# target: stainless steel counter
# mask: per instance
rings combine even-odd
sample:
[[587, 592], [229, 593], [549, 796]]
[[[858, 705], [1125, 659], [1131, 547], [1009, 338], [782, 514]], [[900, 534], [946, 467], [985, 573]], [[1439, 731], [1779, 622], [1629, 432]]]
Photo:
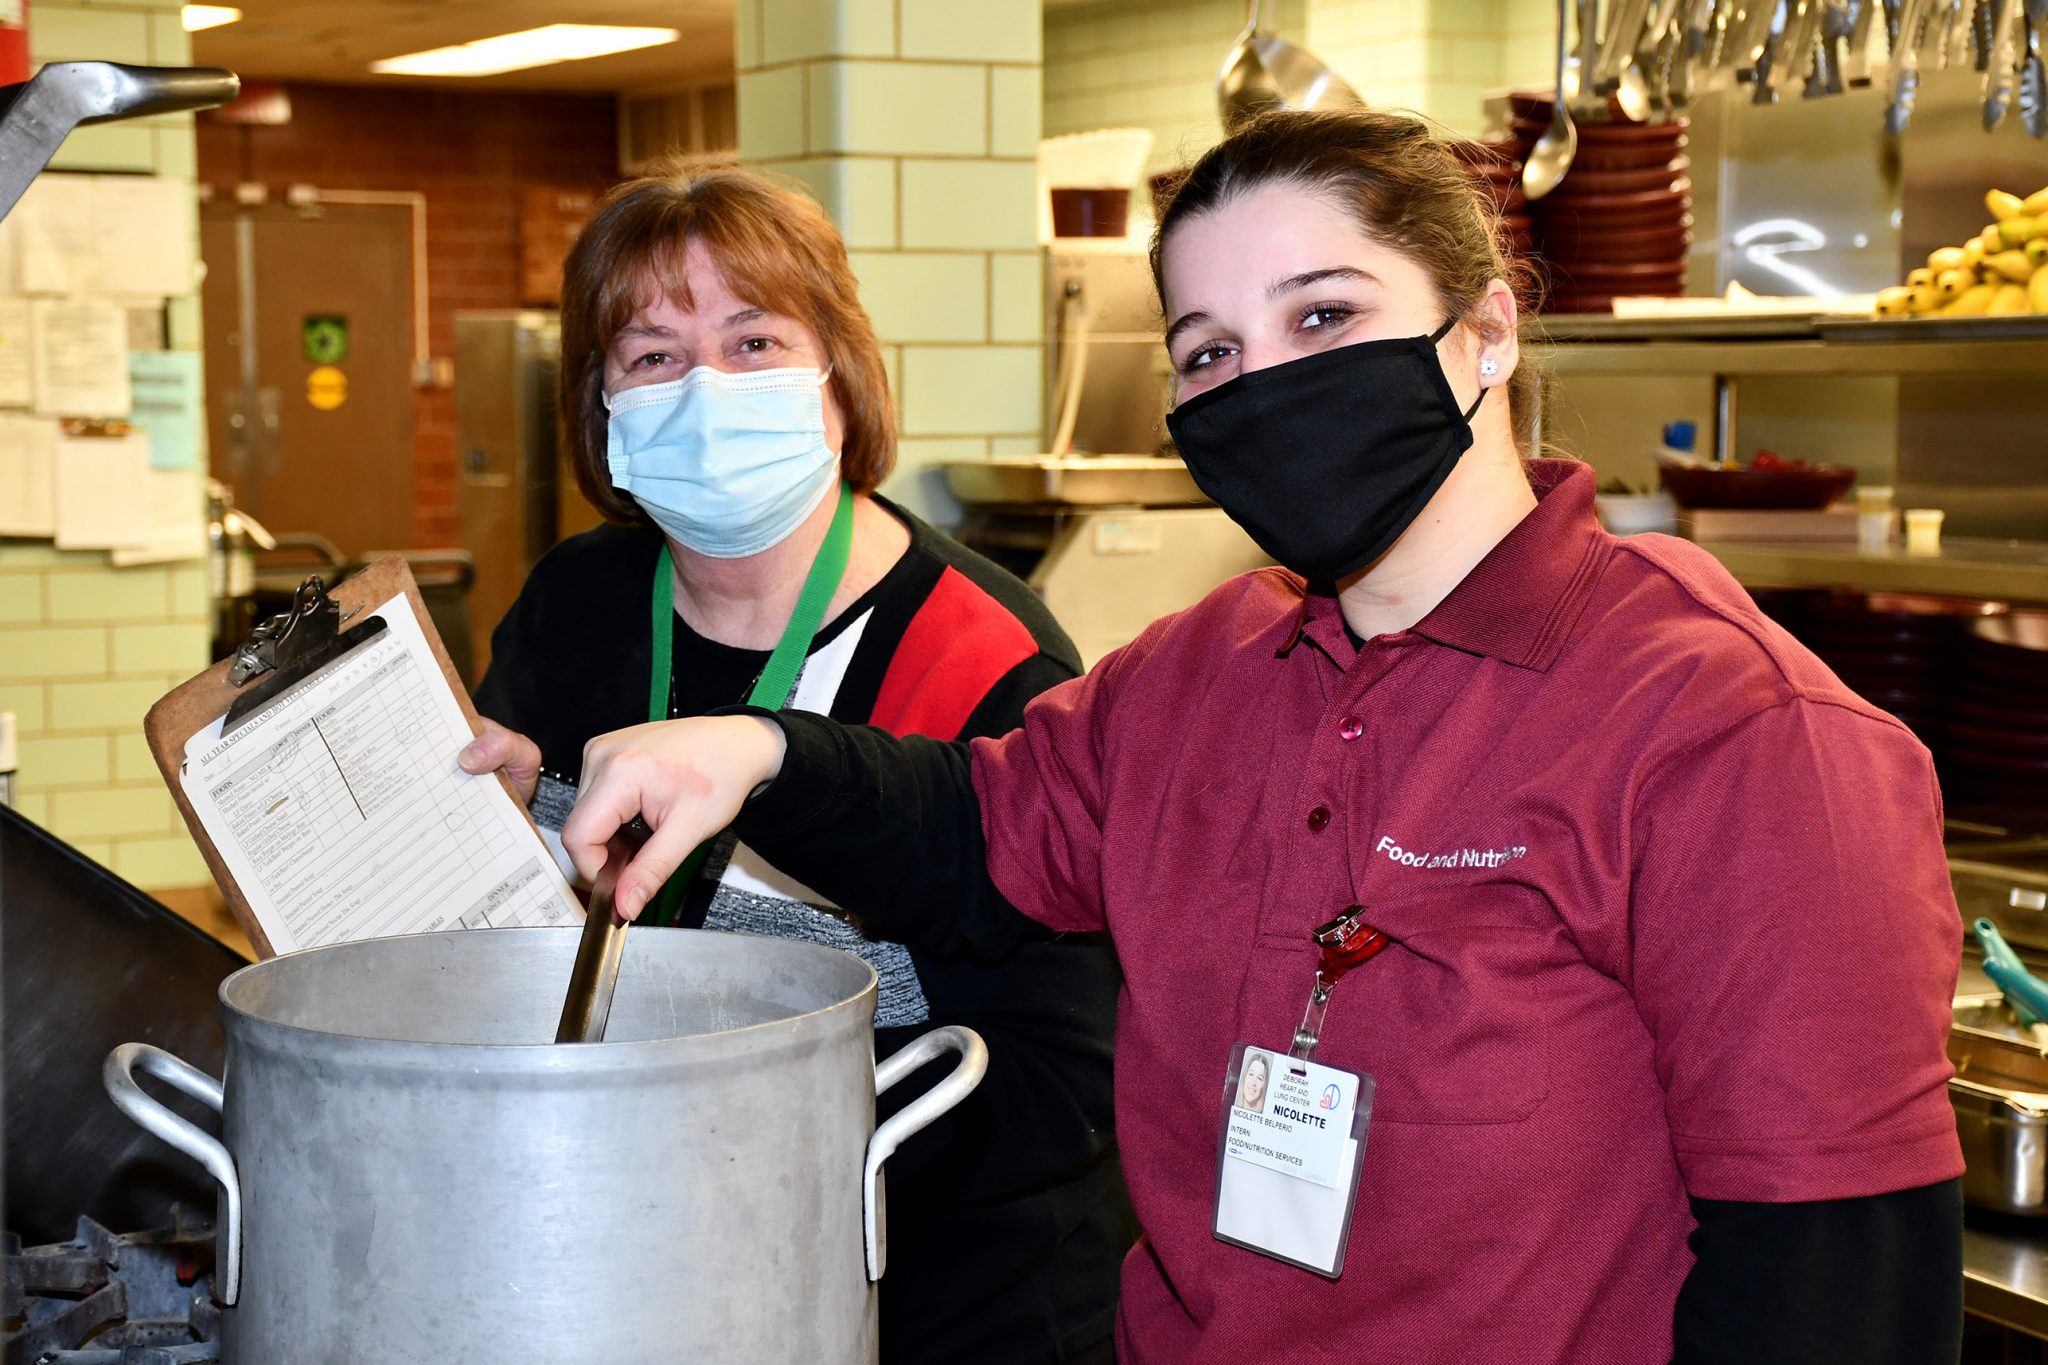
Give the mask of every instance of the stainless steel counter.
[[1964, 1230], [1964, 1306], [1967, 1313], [1994, 1321], [2012, 1329], [2048, 1341], [2048, 1226], [2036, 1233], [2011, 1220], [1984, 1220], [1980, 1227], [1973, 1212]]
[[1717, 542], [1703, 544], [1738, 580], [1748, 585], [1839, 585], [1873, 591], [1921, 592], [1994, 596], [2023, 601], [2048, 601], [2048, 542], [1945, 537], [1939, 555], [1909, 555], [1898, 545], [1879, 552], [1862, 551], [1852, 545]]

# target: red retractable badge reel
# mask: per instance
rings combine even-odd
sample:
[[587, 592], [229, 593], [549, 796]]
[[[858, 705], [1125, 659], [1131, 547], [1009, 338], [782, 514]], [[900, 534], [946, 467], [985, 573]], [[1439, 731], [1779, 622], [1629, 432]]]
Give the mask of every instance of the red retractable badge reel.
[[1320, 952], [1314, 986], [1302, 1023], [1295, 1036], [1291, 1054], [1297, 1060], [1313, 1060], [1334, 986], [1342, 977], [1383, 951], [1392, 942], [1384, 933], [1365, 922], [1363, 907], [1355, 906], [1313, 931], [1312, 937]]

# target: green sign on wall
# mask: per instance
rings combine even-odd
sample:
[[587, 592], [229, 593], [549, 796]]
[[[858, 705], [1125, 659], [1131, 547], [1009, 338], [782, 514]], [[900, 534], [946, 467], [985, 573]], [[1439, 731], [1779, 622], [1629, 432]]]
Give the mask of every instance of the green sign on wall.
[[333, 365], [347, 359], [349, 351], [349, 326], [347, 318], [341, 315], [306, 315], [302, 323], [302, 354], [307, 362], [317, 365]]

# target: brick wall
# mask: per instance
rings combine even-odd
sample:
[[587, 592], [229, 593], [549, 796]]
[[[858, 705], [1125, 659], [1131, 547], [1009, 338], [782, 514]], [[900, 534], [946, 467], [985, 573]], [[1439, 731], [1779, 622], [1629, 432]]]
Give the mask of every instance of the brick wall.
[[[423, 193], [426, 197], [431, 354], [453, 356], [453, 314], [462, 310], [519, 308], [519, 216], [521, 191], [532, 186], [601, 190], [619, 178], [614, 100], [610, 97], [554, 96], [295, 84], [289, 87], [293, 121], [278, 127], [241, 127], [199, 120], [197, 176], [225, 197], [240, 180], [266, 184], [276, 198], [295, 182], [319, 187]], [[421, 547], [458, 546], [456, 409], [452, 389], [427, 389], [415, 396], [416, 542]]]

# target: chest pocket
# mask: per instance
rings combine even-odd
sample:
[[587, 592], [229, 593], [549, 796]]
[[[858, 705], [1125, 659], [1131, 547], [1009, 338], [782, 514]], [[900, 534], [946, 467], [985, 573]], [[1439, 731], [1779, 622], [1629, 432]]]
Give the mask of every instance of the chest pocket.
[[[1316, 1061], [1375, 1077], [1374, 1121], [1427, 1124], [1491, 1124], [1524, 1121], [1542, 1104], [1550, 1089], [1546, 992], [1560, 942], [1553, 917], [1540, 897], [1522, 886], [1496, 885], [1482, 888], [1441, 888], [1367, 916], [1395, 939], [1390, 947], [1340, 981], [1332, 997]], [[1244, 1003], [1250, 1041], [1291, 1039], [1313, 982], [1317, 954], [1304, 935], [1283, 940], [1267, 934], [1257, 942]]]

